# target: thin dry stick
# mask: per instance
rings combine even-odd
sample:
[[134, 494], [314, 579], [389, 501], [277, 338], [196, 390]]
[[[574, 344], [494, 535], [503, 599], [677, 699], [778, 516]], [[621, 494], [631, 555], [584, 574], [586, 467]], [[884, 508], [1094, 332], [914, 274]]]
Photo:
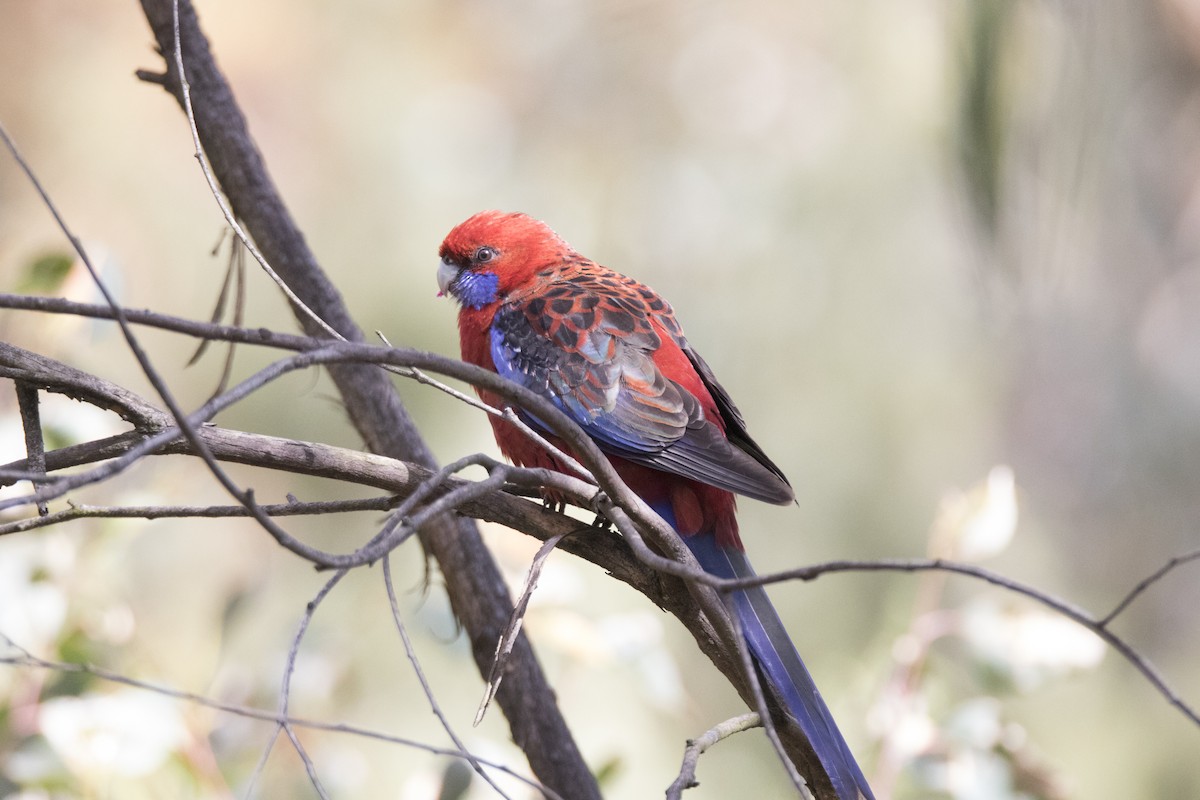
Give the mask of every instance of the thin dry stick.
[[[234, 294], [234, 308], [232, 324], [239, 327], [244, 323], [246, 286], [245, 281], [245, 249], [240, 247], [237, 238], [230, 239], [229, 258], [225, 277], [210, 321], [217, 324], [224, 316], [231, 288]], [[222, 372], [211, 396], [216, 396], [224, 392], [228, 386], [232, 376], [236, 345], [230, 344], [226, 349], [222, 367]], [[187, 367], [196, 364], [204, 354], [212, 340], [204, 339], [187, 362]], [[221, 238], [224, 240], [224, 230]]]
[[301, 759], [310, 783], [322, 800], [329, 800], [329, 796], [320, 780], [314, 763], [301, 742], [293, 726], [289, 723], [285, 723], [283, 728], [294, 749]]
[[443, 712], [429, 683], [402, 620], [391, 575], [390, 554], [382, 557], [382, 573], [393, 621], [401, 640], [407, 657], [429, 703], [431, 711], [439, 721], [451, 741], [478, 775], [498, 794], [506, 800], [512, 800], [495, 782], [461, 740]]
[[264, 769], [280, 733], [285, 732], [303, 763], [315, 790], [324, 798], [325, 792], [316, 775], [314, 765], [296, 736], [289, 719], [291, 679], [294, 673], [300, 645], [318, 606], [332, 590], [347, 574], [349, 570], [338, 570], [322, 587], [312, 601], [308, 603], [301, 621], [290, 645], [281, 686], [278, 717], [283, 720], [276, 725], [258, 762], [247, 783], [246, 798], [252, 797], [253, 789]]
[[1196, 560], [1200, 559], [1200, 548], [1184, 554], [1172, 557], [1157, 570], [1144, 578], [1107, 614], [1098, 620], [1101, 626], [1107, 626], [1143, 593], [1173, 570], [1178, 567]]
[[679, 800], [685, 790], [699, 786], [695, 776], [700, 756], [716, 744], [736, 734], [753, 728], [761, 724], [759, 715], [755, 712], [749, 712], [718, 724], [695, 739], [689, 739], [686, 745], [679, 775], [666, 791], [666, 800]]
[[[69, 507], [44, 517], [32, 517], [0, 525], [0, 536], [32, 530], [81, 519], [96, 518], [120, 518], [153, 520], [171, 518], [229, 518], [250, 516], [249, 511], [243, 506], [221, 505], [203, 506], [167, 505], [110, 507], [106, 506], [77, 505], [68, 501]], [[261, 505], [259, 509], [270, 516], [295, 516], [318, 515], [371, 511], [387, 511], [395, 505], [394, 496], [379, 497], [353, 500], [302, 502], [295, 501], [286, 503]]]
[[499, 688], [509, 656], [520, 632], [528, 605], [541, 573], [545, 561], [562, 540], [574, 531], [568, 531], [550, 538], [542, 544], [532, 560], [522, 593], [516, 603], [508, 625], [498, 641], [495, 658], [486, 680], [485, 692], [472, 723], [477, 727], [482, 721], [487, 709]]
[[730, 593], [722, 593], [721, 597], [725, 605], [737, 635], [737, 653], [749, 682], [753, 700], [753, 708], [758, 714], [769, 742], [783, 765], [793, 786], [802, 797], [807, 797], [812, 794], [808, 783], [800, 773], [797, 767], [787, 755], [768, 706], [765, 694], [742, 630], [741, 619], [735, 608], [735, 599]]
[[436, 514], [455, 509], [464, 502], [484, 495], [497, 488], [496, 481], [490, 481], [487, 489], [469, 497], [451, 493], [440, 498], [435, 504], [428, 506], [417, 516], [411, 516], [417, 505], [423, 502], [432, 494], [446, 487], [451, 476], [472, 465], [482, 465], [490, 467], [497, 462], [482, 454], [461, 458], [440, 468], [427, 479], [394, 510], [375, 537], [355, 553], [369, 563], [390, 552], [401, 544], [417, 531], [425, 520]]
[[[309, 350], [328, 344], [328, 340], [297, 334], [274, 331], [264, 328], [245, 328], [178, 317], [146, 309], [123, 308], [123, 314], [128, 322], [199, 338], [272, 347], [296, 351]], [[56, 297], [0, 293], [0, 308], [76, 316], [84, 318], [116, 320], [116, 312], [107, 305], [84, 303]]]
[[185, 71], [181, 44], [178, 0], [172, 0], [173, 18], [174, 58], [179, 80], [184, 109], [195, 150], [194, 155], [198, 162], [211, 192], [218, 204], [227, 223], [238, 238], [267, 274], [294, 305], [333, 338], [343, 340], [343, 336], [330, 326], [300, 299], [270, 265], [242, 228], [220, 189], [219, 185], [211, 170], [207, 156], [202, 145], [191, 100], [191, 89]]

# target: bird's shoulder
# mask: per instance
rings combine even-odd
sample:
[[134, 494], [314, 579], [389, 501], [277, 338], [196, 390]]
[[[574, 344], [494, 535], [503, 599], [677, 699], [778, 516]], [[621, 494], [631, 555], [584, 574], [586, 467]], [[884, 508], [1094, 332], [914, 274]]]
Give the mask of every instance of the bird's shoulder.
[[502, 305], [498, 318], [505, 317], [509, 325], [519, 321], [530, 325], [542, 335], [550, 335], [564, 326], [576, 332], [604, 331], [615, 335], [657, 339], [657, 327], [674, 339], [682, 340], [683, 335], [670, 304], [651, 288], [632, 278], [580, 256], [566, 258], [536, 273], [528, 285], [510, 295]]

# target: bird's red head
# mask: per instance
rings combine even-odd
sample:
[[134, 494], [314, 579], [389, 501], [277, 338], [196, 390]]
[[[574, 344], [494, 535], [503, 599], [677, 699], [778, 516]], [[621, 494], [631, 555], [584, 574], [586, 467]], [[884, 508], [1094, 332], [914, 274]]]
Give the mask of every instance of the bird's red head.
[[437, 274], [441, 294], [451, 294], [463, 305], [477, 310], [494, 302], [530, 282], [537, 272], [567, 257], [573, 251], [549, 226], [524, 214], [493, 211], [479, 212], [458, 225], [447, 235], [440, 248], [441, 261]]

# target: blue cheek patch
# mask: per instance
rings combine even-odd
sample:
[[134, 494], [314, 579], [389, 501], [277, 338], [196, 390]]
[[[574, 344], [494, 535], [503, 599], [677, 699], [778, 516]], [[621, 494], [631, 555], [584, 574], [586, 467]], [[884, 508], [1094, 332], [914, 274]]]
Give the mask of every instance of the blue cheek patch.
[[495, 273], [485, 272], [463, 271], [456, 282], [455, 293], [463, 304], [477, 310], [497, 300], [499, 278]]

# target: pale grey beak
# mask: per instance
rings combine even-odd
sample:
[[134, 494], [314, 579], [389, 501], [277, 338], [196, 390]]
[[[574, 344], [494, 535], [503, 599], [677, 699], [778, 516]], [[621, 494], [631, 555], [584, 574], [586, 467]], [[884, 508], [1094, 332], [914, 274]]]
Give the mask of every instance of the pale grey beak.
[[449, 293], [449, 288], [457, 276], [459, 271], [459, 267], [448, 261], [442, 258], [437, 271], [437, 280], [440, 291], [439, 292], [439, 297]]

